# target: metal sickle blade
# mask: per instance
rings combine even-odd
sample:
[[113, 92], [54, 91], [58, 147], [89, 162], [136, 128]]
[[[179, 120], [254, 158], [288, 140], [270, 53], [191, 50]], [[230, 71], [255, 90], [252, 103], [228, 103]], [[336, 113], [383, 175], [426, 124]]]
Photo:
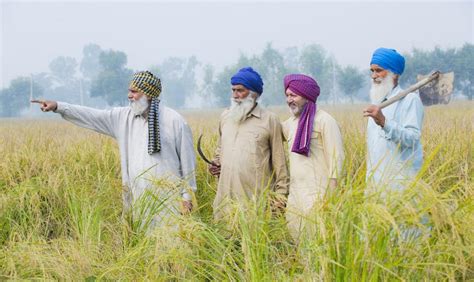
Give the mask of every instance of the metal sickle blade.
[[202, 134], [201, 134], [198, 139], [197, 144], [197, 150], [201, 158], [207, 163], [211, 165], [214, 165], [214, 163], [209, 160], [204, 154], [202, 151], [201, 146], [201, 144]]

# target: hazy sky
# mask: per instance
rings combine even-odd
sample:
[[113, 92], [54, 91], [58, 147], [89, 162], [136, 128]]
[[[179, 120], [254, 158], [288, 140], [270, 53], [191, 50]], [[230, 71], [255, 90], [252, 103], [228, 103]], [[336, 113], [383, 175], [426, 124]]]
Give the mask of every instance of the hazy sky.
[[195, 54], [201, 62], [212, 64], [219, 68], [236, 61], [240, 53], [253, 54], [262, 51], [267, 42], [273, 42], [273, 46], [280, 50], [292, 46], [302, 47], [314, 43], [320, 44], [343, 65], [352, 64], [362, 68], [367, 66], [373, 49], [381, 46], [394, 48], [402, 52], [409, 51], [413, 48], [431, 49], [438, 45], [442, 47], [460, 47], [466, 42], [473, 43], [473, 20], [474, 8], [473, 1], [421, 1], [417, 2], [397, 1], [363, 1], [307, 1], [303, 2], [249, 1], [232, 2], [228, 1], [211, 2], [193, 1], [182, 2], [86, 1], [79, 2], [11, 1], [1, 0], [0, 87], [7, 87], [10, 80], [18, 76], [47, 71], [49, 62], [57, 56], [71, 56], [80, 61], [84, 44], [97, 43], [104, 49], [123, 50], [128, 56], [128, 66], [134, 69], [144, 69], [171, 56], [187, 57]]

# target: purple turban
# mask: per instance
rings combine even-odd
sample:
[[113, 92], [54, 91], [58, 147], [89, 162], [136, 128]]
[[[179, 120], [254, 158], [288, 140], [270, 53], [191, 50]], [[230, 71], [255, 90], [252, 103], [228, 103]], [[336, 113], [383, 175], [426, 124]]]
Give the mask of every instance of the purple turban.
[[289, 89], [296, 94], [305, 98], [308, 100], [301, 114], [298, 122], [298, 126], [294, 142], [293, 141], [292, 152], [293, 152], [307, 156], [309, 156], [311, 136], [313, 130], [313, 126], [316, 109], [316, 100], [320, 93], [320, 88], [316, 81], [312, 78], [308, 76], [300, 74], [291, 74], [284, 77], [284, 85], [285, 91]]

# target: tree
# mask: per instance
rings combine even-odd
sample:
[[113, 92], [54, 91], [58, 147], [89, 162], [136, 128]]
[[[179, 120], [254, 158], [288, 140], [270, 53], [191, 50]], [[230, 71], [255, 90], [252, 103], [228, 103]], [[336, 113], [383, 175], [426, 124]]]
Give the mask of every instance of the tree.
[[49, 66], [52, 75], [57, 79], [60, 84], [65, 84], [73, 80], [76, 72], [77, 63], [75, 59], [71, 57], [67, 57], [61, 56], [52, 60]]
[[365, 75], [358, 69], [354, 66], [346, 66], [346, 67], [338, 70], [338, 83], [340, 88], [344, 93], [345, 95], [350, 97], [352, 105], [354, 102], [354, 97], [359, 90], [364, 86], [365, 80]]
[[[300, 58], [300, 64], [302, 72], [313, 77], [318, 83], [320, 87], [322, 93], [330, 93], [333, 84], [332, 79], [333, 75], [332, 74], [333, 69], [336, 69], [337, 65], [327, 54], [323, 47], [319, 45], [314, 44], [306, 47], [302, 50]], [[322, 98], [328, 99], [331, 95], [323, 95]]]
[[43, 91], [41, 87], [37, 84], [33, 82], [33, 85], [31, 78], [27, 77], [18, 77], [10, 82], [10, 86], [0, 92], [0, 102], [2, 106], [2, 116], [13, 117], [19, 116], [20, 112], [25, 108], [29, 107], [30, 103], [30, 94], [32, 89], [35, 97], [43, 96]]
[[435, 49], [431, 51], [425, 51], [418, 49], [413, 50], [412, 54], [405, 54], [405, 70], [403, 74], [400, 78], [401, 85], [406, 86], [416, 83], [416, 76], [419, 74], [428, 74], [433, 71], [438, 70], [442, 72], [448, 72], [453, 71], [456, 63], [455, 61], [455, 57], [456, 49], [451, 49], [443, 50], [439, 47], [435, 47]]
[[193, 95], [196, 88], [195, 70], [199, 63], [194, 55], [193, 57], [186, 58], [172, 57], [165, 60], [160, 64], [151, 68], [151, 71], [161, 79], [163, 95], [161, 99], [173, 108], [182, 108], [186, 103], [186, 99], [191, 98]]
[[467, 96], [469, 100], [473, 100], [474, 94], [474, 45], [472, 44], [466, 43], [461, 49], [456, 51], [454, 62], [455, 80], [454, 80], [456, 88], [461, 91]]
[[103, 97], [109, 105], [124, 105], [123, 101], [126, 100], [129, 81], [133, 73], [132, 70], [125, 68], [127, 61], [127, 57], [125, 53], [120, 51], [108, 50], [110, 51], [103, 51], [99, 56], [99, 62], [102, 70], [97, 77], [97, 78], [92, 81], [91, 90], [91, 97]]
[[289, 73], [295, 73], [299, 72], [300, 66], [299, 56], [300, 57], [299, 51], [297, 47], [289, 47], [284, 50], [282, 54], [285, 65], [286, 68]]
[[80, 70], [84, 77], [89, 80], [92, 80], [97, 77], [101, 70], [101, 66], [99, 58], [102, 51], [99, 45], [95, 44], [89, 44], [83, 47], [83, 57], [80, 64]]
[[262, 53], [259, 58], [256, 58], [254, 66], [256, 71], [260, 73], [264, 82], [264, 92], [261, 99], [262, 103], [266, 104], [275, 105], [281, 105], [284, 101], [284, 95], [283, 78], [288, 72], [288, 71], [284, 63], [284, 59], [282, 55], [276, 49], [272, 47], [271, 43], [267, 43], [266, 47]]

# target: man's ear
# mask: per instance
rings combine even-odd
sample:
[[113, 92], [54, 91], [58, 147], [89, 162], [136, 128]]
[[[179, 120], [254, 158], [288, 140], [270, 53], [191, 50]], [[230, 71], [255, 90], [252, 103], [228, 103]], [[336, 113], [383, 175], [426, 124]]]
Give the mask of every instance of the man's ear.
[[152, 97], [147, 95], [146, 96], [148, 101], [151, 101], [152, 99]]

